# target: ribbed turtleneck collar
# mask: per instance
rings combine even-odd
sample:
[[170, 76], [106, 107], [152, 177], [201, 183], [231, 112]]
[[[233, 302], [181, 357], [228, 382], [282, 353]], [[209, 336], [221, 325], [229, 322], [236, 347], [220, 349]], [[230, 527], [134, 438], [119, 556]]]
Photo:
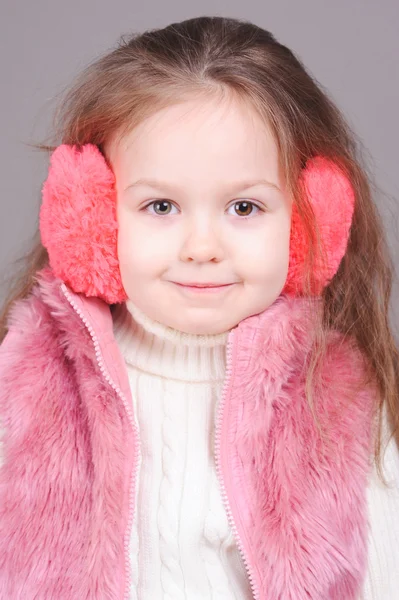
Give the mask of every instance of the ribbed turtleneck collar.
[[225, 373], [225, 354], [229, 331], [220, 334], [208, 335], [188, 334], [172, 328], [151, 319], [136, 306], [129, 298], [125, 303], [116, 306], [113, 313], [113, 326], [115, 338], [127, 363], [145, 372], [183, 381], [195, 381], [202, 382], [223, 380]]

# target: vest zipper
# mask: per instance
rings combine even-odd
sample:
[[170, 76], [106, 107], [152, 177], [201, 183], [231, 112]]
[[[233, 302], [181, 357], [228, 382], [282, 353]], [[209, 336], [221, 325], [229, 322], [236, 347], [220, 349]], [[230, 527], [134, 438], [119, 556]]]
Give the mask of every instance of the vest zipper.
[[221, 443], [221, 427], [227, 394], [230, 384], [232, 372], [232, 356], [233, 340], [236, 332], [232, 330], [229, 335], [226, 351], [226, 375], [221, 397], [217, 408], [217, 412], [215, 428], [215, 456], [216, 470], [218, 477], [221, 490], [222, 499], [226, 512], [228, 520], [234, 536], [243, 562], [248, 576], [253, 596], [253, 600], [260, 600], [260, 593], [256, 584], [256, 579], [247, 556], [245, 552], [243, 544], [239, 536], [238, 530], [234, 520], [228, 497], [226, 490], [221, 463], [220, 449]]
[[107, 382], [120, 398], [126, 411], [131, 426], [135, 435], [134, 439], [136, 440], [134, 466], [131, 473], [129, 491], [129, 508], [128, 523], [124, 538], [125, 564], [125, 586], [123, 600], [129, 600], [131, 580], [129, 552], [130, 536], [133, 520], [135, 499], [133, 491], [136, 489], [139, 459], [140, 459], [139, 429], [132, 410], [123, 393], [117, 385], [113, 382], [106, 369], [104, 361], [101, 354], [100, 345], [97, 336], [82, 312], [78, 307], [71, 296], [66, 285], [62, 282], [61, 290], [68, 301], [80, 318], [89, 332], [94, 345], [96, 359], [102, 375]]

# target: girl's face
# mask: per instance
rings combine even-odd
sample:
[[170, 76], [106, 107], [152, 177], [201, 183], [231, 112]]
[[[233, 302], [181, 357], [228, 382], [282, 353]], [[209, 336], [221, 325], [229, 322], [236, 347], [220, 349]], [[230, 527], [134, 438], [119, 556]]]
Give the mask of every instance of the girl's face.
[[[152, 319], [183, 332], [197, 334], [216, 334], [229, 330], [245, 318], [263, 311], [274, 302], [283, 289], [288, 272], [291, 211], [291, 200], [286, 195], [278, 165], [277, 147], [270, 132], [255, 112], [237, 101], [201, 101], [188, 102], [163, 109], [140, 124], [117, 145], [111, 143], [106, 151], [115, 175], [117, 192], [118, 252], [122, 282], [128, 297]], [[178, 284], [211, 283], [226, 286], [216, 291], [194, 292]]]

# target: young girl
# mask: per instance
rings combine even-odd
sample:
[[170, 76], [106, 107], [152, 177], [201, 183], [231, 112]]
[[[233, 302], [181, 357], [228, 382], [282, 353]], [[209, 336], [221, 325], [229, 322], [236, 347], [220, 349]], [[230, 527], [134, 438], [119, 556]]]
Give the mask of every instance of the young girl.
[[43, 147], [53, 151], [40, 212], [40, 239], [28, 271], [12, 293], [1, 318], [0, 407], [3, 428], [3, 462], [0, 474], [0, 598], [32, 600], [224, 599], [301, 600], [397, 599], [399, 515], [397, 428], [398, 356], [388, 324], [391, 267], [380, 223], [354, 137], [337, 108], [317, 86], [295, 55], [266, 31], [248, 22], [218, 17], [200, 17], [132, 37], [88, 67], [70, 90], [59, 114], [54, 144]]

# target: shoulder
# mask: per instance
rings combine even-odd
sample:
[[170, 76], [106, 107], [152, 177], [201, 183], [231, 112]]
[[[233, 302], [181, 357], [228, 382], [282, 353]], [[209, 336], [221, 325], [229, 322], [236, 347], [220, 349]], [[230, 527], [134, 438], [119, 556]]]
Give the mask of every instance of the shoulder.
[[377, 395], [377, 387], [374, 374], [368, 359], [353, 337], [344, 335], [338, 331], [327, 331], [326, 337], [325, 352], [321, 354], [319, 367], [321, 379], [320, 385], [330, 390], [330, 394], [340, 394], [335, 400], [342, 408], [349, 403], [354, 403], [359, 396], [370, 397], [373, 402]]
[[361, 452], [364, 457], [372, 455], [373, 446], [378, 426], [378, 417], [379, 395], [377, 385], [371, 368], [366, 357], [354, 339], [335, 331], [330, 331], [327, 335], [326, 345], [324, 354], [320, 357], [315, 376], [314, 395], [316, 411], [322, 425], [325, 429], [332, 445], [338, 450], [344, 448], [347, 453], [355, 455]]
[[17, 300], [11, 308], [7, 321], [7, 326], [8, 330], [6, 335], [0, 346], [0, 374], [4, 367], [10, 364], [27, 352], [31, 358], [35, 357], [40, 358], [40, 354], [46, 341], [51, 335], [51, 331], [53, 328], [53, 319], [48, 306], [44, 303], [35, 288], [27, 298]]
[[7, 322], [8, 332], [0, 346], [0, 374], [1, 372], [1, 364], [8, 363], [14, 358], [22, 355], [40, 359], [42, 353], [65, 348], [69, 338], [75, 330], [79, 330], [81, 324], [61, 292], [61, 281], [55, 277], [50, 267], [46, 267], [36, 273], [36, 282], [27, 297], [17, 300], [12, 306], [8, 315]]
[[43, 295], [40, 285], [36, 284], [27, 297], [16, 301], [12, 306], [7, 319], [7, 333], [0, 346], [0, 398], [3, 402], [7, 396], [11, 398], [13, 393], [20, 389], [22, 395], [26, 386], [32, 386], [37, 390], [40, 386], [44, 375], [49, 376], [65, 358], [65, 345], [60, 334], [60, 325], [56, 307], [52, 306]]

